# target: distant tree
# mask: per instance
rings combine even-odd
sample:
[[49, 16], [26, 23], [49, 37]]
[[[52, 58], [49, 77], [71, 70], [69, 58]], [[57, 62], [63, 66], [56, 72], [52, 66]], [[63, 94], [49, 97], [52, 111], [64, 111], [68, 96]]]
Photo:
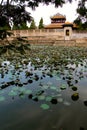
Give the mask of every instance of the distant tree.
[[36, 29], [36, 27], [34, 19], [31, 21], [30, 28], [31, 29]]
[[38, 28], [41, 29], [45, 28], [44, 27], [43, 20], [43, 18], [41, 18], [39, 24]]
[[19, 26], [13, 25], [13, 28], [11, 29], [16, 30], [21, 30], [24, 29], [22, 30], [28, 29], [28, 27], [26, 23], [23, 23]]
[[79, 27], [79, 29], [87, 29], [87, 8], [86, 4], [87, 0], [83, 0], [79, 1], [79, 2], [77, 10], [78, 16], [75, 20], [74, 23], [76, 23]]

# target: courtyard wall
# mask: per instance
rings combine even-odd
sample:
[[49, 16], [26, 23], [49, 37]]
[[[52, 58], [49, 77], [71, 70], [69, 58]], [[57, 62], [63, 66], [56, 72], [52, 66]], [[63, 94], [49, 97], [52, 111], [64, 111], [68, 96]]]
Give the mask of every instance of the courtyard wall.
[[53, 44], [58, 45], [56, 44], [61, 45], [68, 45], [66, 44], [70, 45], [69, 44], [82, 46], [83, 45], [87, 45], [87, 31], [72, 31], [72, 33], [71, 40], [67, 41], [65, 41], [64, 32], [64, 30], [62, 29], [40, 29], [32, 30], [28, 29], [30, 30], [16, 30], [10, 31], [14, 34], [10, 37], [7, 38], [10, 40], [12, 40], [17, 37], [26, 37], [27, 39], [28, 41], [29, 39], [30, 44], [48, 44], [46, 43], [51, 44]]

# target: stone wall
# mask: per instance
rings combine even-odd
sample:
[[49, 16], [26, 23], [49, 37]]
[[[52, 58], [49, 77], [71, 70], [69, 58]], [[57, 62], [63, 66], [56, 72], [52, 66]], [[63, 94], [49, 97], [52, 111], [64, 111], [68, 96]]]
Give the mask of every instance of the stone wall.
[[87, 46], [87, 30], [86, 32], [82, 31], [83, 32], [79, 31], [81, 32], [76, 31], [72, 31], [71, 39], [69, 40], [65, 40], [65, 36], [64, 31], [63, 29], [44, 29], [40, 30], [39, 29], [35, 30], [13, 30], [12, 33], [15, 34], [10, 37], [7, 38], [10, 40], [12, 40], [16, 37], [26, 37], [27, 39], [28, 41], [29, 39], [30, 44], [43, 44], [47, 45], [45, 44], [61, 45], [69, 46], [70, 44], [74, 46]]
[[59, 31], [55, 29], [43, 29], [41, 30], [38, 29], [34, 30], [13, 30], [12, 33], [15, 34], [11, 37], [20, 37], [18, 36], [24, 37], [28, 37], [28, 39], [37, 38], [35, 39], [40, 38], [46, 38], [55, 39], [53, 38], [61, 40], [65, 39], [64, 38], [64, 34], [63, 30], [59, 30]]

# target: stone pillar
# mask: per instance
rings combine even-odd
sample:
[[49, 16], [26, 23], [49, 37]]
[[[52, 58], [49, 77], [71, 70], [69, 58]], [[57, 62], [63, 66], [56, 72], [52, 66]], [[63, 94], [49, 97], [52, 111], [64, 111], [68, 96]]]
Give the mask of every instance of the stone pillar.
[[65, 27], [64, 28], [64, 39], [67, 40], [71, 40], [72, 34], [72, 27], [68, 26], [70, 27], [67, 26]]

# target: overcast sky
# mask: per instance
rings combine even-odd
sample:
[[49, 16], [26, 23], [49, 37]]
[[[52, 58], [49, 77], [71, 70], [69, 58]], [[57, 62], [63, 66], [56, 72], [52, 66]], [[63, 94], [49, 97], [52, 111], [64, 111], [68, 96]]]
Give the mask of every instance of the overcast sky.
[[30, 10], [32, 9], [27, 9], [31, 14], [32, 17], [33, 15], [36, 25], [38, 25], [41, 18], [42, 16], [45, 25], [50, 24], [51, 20], [50, 21], [50, 17], [58, 13], [60, 13], [66, 16], [66, 21], [73, 22], [73, 21], [77, 16], [76, 9], [78, 5], [78, 1], [79, 0], [75, 1], [70, 4], [69, 1], [66, 5], [65, 3], [62, 8], [58, 7], [59, 8], [55, 8], [54, 5], [51, 4], [47, 6], [42, 4], [39, 5], [39, 7], [37, 7], [35, 11]]

